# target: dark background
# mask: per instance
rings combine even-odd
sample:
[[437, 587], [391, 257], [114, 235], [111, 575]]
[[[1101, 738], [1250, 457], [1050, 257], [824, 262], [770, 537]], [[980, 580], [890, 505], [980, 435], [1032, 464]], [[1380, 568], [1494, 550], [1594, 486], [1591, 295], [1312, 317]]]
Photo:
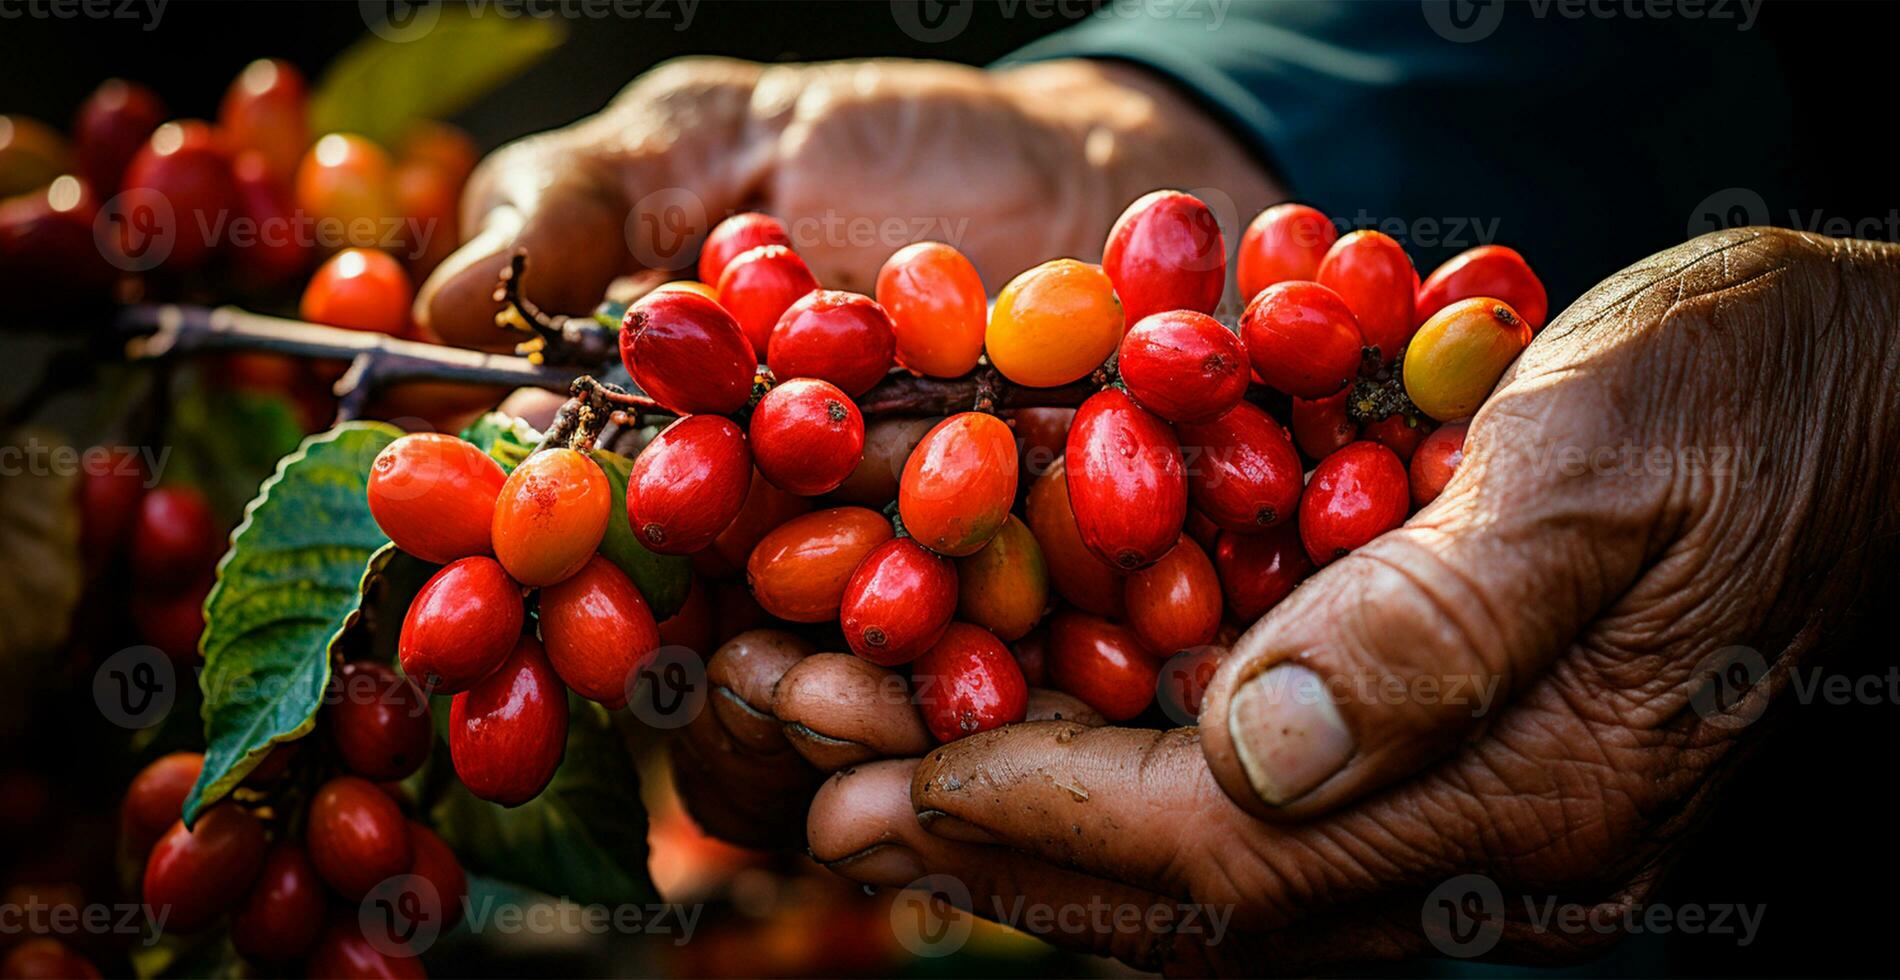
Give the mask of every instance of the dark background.
[[[1767, 905], [1760, 937], [1744, 949], [1725, 936], [1637, 937], [1607, 958], [1567, 972], [1576, 975], [1876, 975], [1892, 973], [1896, 871], [1890, 772], [1896, 704], [1794, 706], [1762, 725], [1777, 728], [1693, 838], [1658, 902]], [[788, 0], [703, 0], [687, 32], [653, 21], [588, 20], [573, 24], [562, 51], [456, 119], [485, 147], [592, 112], [639, 72], [666, 58], [689, 54], [719, 54], [770, 61], [882, 55], [949, 58], [981, 65], [1055, 29], [1084, 11], [1081, 3], [1059, 5], [1045, 18], [979, 4], [971, 27], [950, 43], [924, 44], [901, 33], [886, 2], [801, 3]], [[29, 114], [64, 127], [80, 100], [104, 77], [117, 74], [149, 84], [181, 115], [210, 116], [229, 81], [245, 63], [261, 55], [288, 58], [314, 79], [328, 61], [365, 31], [356, 3], [223, 3], [171, 0], [156, 31], [145, 32], [133, 21], [0, 20], [1, 111]], [[1892, 146], [1896, 4], [1767, 2], [1758, 23], [1779, 52], [1795, 103], [1800, 199], [1789, 206], [1833, 217], [1874, 220], [1890, 239], [1899, 197]], [[1512, 134], [1523, 153], [1558, 152], [1566, 140], [1615, 138], [1616, 114], [1641, 107], [1608, 107], [1599, 120], [1555, 120], [1547, 132]], [[1844, 645], [1862, 651], [1862, 662], [1835, 665], [1846, 673], [1883, 673], [1893, 642], [1874, 624]], [[1467, 964], [1411, 964], [1394, 972], [1468, 975], [1483, 970]]]

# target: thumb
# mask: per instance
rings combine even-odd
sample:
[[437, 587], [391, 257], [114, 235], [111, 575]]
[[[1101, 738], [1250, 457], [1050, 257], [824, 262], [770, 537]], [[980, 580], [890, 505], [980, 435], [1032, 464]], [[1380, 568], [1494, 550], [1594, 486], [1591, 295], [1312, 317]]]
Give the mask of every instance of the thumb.
[[1333, 810], [1407, 776], [1477, 734], [1591, 622], [1628, 590], [1648, 560], [1667, 487], [1658, 481], [1559, 475], [1549, 464], [1556, 446], [1608, 444], [1604, 423], [1581, 410], [1597, 402], [1547, 385], [1505, 386], [1473, 422], [1463, 464], [1440, 499], [1399, 528], [1355, 551], [1308, 581], [1243, 636], [1212, 681], [1201, 720], [1206, 758], [1222, 788], [1241, 806], [1261, 816], [1303, 819]]

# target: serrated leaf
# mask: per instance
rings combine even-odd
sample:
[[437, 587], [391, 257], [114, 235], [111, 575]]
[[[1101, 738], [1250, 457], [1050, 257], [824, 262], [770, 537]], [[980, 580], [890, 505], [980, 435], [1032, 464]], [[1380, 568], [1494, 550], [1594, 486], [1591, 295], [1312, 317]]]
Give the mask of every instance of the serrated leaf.
[[647, 822], [637, 774], [623, 742], [605, 709], [571, 695], [569, 731], [564, 760], [549, 786], [538, 797], [512, 809], [475, 798], [457, 781], [432, 811], [433, 823], [472, 872], [582, 903], [618, 904], [651, 901], [656, 894], [647, 871]]
[[475, 445], [500, 463], [504, 470], [510, 472], [530, 455], [543, 436], [524, 420], [501, 412], [488, 412], [469, 425], [461, 434], [461, 438]]
[[[629, 576], [647, 601], [655, 620], [663, 620], [675, 615], [684, 603], [690, 588], [691, 568], [690, 560], [684, 556], [665, 556], [652, 552], [641, 543], [631, 526], [627, 508], [622, 504], [610, 508], [608, 527], [599, 551]], [[588, 453], [608, 477], [611, 487], [610, 500], [617, 503], [625, 500], [632, 461], [616, 453], [595, 449]]]
[[381, 423], [352, 423], [308, 438], [296, 452], [284, 458], [248, 507], [207, 600], [201, 681], [207, 753], [201, 775], [185, 804], [184, 818], [191, 823], [203, 808], [223, 798], [277, 743], [295, 740], [311, 730], [330, 676], [331, 648], [352, 621], [377, 569], [367, 567], [370, 556], [388, 542], [369, 512], [365, 490], [371, 461], [402, 432]]
[[460, 4], [415, 5], [417, 20], [365, 36], [333, 60], [311, 95], [310, 114], [314, 133], [355, 132], [392, 146], [410, 123], [420, 119], [444, 119], [463, 109], [551, 53], [564, 40], [565, 30], [558, 21], [475, 15]]

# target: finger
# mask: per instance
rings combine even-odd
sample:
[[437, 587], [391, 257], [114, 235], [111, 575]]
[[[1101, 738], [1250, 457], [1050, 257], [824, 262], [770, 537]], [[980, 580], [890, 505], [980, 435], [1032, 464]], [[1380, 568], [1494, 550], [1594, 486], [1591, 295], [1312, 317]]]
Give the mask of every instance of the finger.
[[[867, 885], [929, 890], [976, 914], [1038, 936], [1064, 948], [1119, 958], [1149, 971], [1169, 967], [1203, 973], [1208, 922], [1230, 923], [1231, 915], [1207, 916], [1204, 910], [1189, 911], [1168, 897], [1051, 865], [1005, 849], [951, 840], [928, 832], [914, 814], [910, 797], [916, 760], [886, 760], [840, 772], [827, 781], [813, 801], [807, 820], [811, 855], [835, 872]], [[918, 895], [901, 897], [892, 917], [893, 928], [914, 940], [933, 931], [906, 920], [929, 915]], [[953, 929], [940, 927], [931, 952], [941, 955], [960, 939]]]
[[525, 249], [530, 261], [521, 286], [526, 297], [552, 312], [583, 313], [597, 305], [613, 278], [628, 271], [633, 259], [624, 231], [630, 204], [618, 173], [559, 133], [534, 137], [504, 148], [484, 163], [472, 179], [465, 204], [475, 234], [434, 271], [418, 293], [415, 315], [424, 337], [459, 346], [506, 351], [522, 338], [497, 327], [493, 319], [501, 307], [494, 296], [500, 273], [517, 249]]
[[1201, 718], [1209, 765], [1234, 800], [1261, 816], [1305, 819], [1337, 808], [1415, 772], [1474, 736], [1592, 620], [1628, 589], [1656, 553], [1666, 480], [1567, 478], [1550, 461], [1563, 448], [1616, 445], [1620, 439], [1586, 371], [1560, 387], [1532, 382], [1507, 385], [1473, 421], [1461, 467], [1440, 499], [1404, 526], [1360, 548], [1305, 583], [1239, 640], [1211, 683]]
[[789, 750], [779, 719], [773, 712], [773, 694], [780, 680], [797, 663], [815, 652], [815, 647], [795, 635], [778, 630], [762, 629], [743, 632], [724, 643], [708, 662], [709, 708], [732, 739], [746, 750], [759, 753], [779, 753]]
[[935, 744], [924, 723], [902, 675], [849, 654], [821, 653], [802, 660], [787, 671], [774, 690], [773, 712], [782, 724], [786, 740], [814, 766], [829, 771], [881, 758], [917, 757]]

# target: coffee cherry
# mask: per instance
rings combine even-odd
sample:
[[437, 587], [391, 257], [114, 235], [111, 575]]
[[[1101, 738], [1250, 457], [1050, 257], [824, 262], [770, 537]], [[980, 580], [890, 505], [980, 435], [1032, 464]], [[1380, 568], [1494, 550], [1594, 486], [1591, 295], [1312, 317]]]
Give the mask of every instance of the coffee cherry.
[[1315, 567], [1301, 543], [1297, 525], [1286, 524], [1259, 535], [1240, 535], [1222, 531], [1214, 551], [1214, 563], [1220, 579], [1228, 613], [1241, 624], [1251, 624], [1289, 594], [1298, 583], [1314, 571]]
[[958, 574], [950, 561], [935, 554], [907, 537], [886, 540], [868, 552], [849, 578], [841, 601], [840, 620], [850, 651], [875, 664], [893, 666], [913, 661], [936, 643], [957, 608]]
[[759, 473], [781, 489], [803, 496], [814, 496], [834, 490], [848, 478], [863, 456], [865, 433], [861, 411], [846, 393], [827, 381], [795, 377], [773, 388], [760, 400], [749, 421], [748, 438]]
[[850, 577], [868, 553], [894, 535], [890, 523], [883, 515], [862, 507], [839, 507], [795, 517], [765, 535], [754, 549], [746, 565], [748, 582], [759, 604], [771, 615], [794, 622], [817, 623], [837, 618]]
[[711, 230], [701, 246], [697, 266], [699, 281], [716, 285], [727, 265], [737, 256], [758, 247], [768, 245], [793, 246], [785, 227], [776, 219], [760, 212], [743, 212], [724, 219]]
[[118, 191], [123, 174], [133, 158], [154, 130], [170, 115], [157, 95], [144, 86], [113, 77], [104, 82], [82, 103], [73, 126], [74, 149], [78, 171], [94, 194], [108, 199]]
[[142, 860], [170, 827], [180, 819], [183, 805], [202, 770], [203, 754], [194, 752], [174, 752], [159, 758], [140, 771], [129, 785], [121, 805], [120, 826], [127, 853]]
[[1338, 294], [1317, 282], [1289, 281], [1271, 285], [1254, 297], [1241, 316], [1241, 334], [1253, 369], [1263, 383], [1296, 398], [1317, 399], [1337, 392], [1358, 374], [1365, 342], [1352, 311]]
[[1292, 398], [1289, 416], [1289, 428], [1298, 447], [1309, 459], [1322, 459], [1359, 438], [1360, 426], [1350, 418], [1348, 411], [1352, 388], [1346, 387], [1331, 395], [1316, 399]]
[[273, 844], [263, 859], [262, 867], [245, 898], [232, 915], [231, 939], [239, 955], [255, 963], [282, 964], [302, 957], [312, 949], [321, 931], [327, 897], [326, 887], [301, 844], [286, 838]]
[[89, 960], [60, 941], [49, 937], [35, 937], [22, 940], [0, 959], [0, 977], [9, 980], [98, 980], [102, 975]]
[[981, 357], [988, 316], [987, 295], [980, 277], [969, 260], [952, 246], [938, 242], [919, 242], [903, 247], [887, 259], [878, 275], [875, 292], [877, 301], [888, 313], [893, 324], [896, 362], [911, 371], [934, 377], [958, 377], [970, 371]]
[[690, 292], [704, 297], [717, 303], [718, 297], [716, 288], [704, 282], [696, 280], [674, 280], [662, 284], [654, 288], [654, 292], [670, 290], [676, 290]]
[[347, 899], [359, 900], [385, 879], [408, 872], [413, 857], [404, 816], [396, 802], [370, 781], [354, 776], [337, 776], [321, 786], [311, 799], [306, 830], [309, 857], [323, 879]]
[[1378, 443], [1363, 441], [1351, 444], [1319, 462], [1300, 502], [1299, 533], [1307, 552], [1317, 566], [1327, 564], [1403, 523], [1409, 508], [1409, 480], [1404, 466], [1391, 450]]
[[722, 305], [692, 291], [664, 288], [650, 293], [629, 307], [623, 319], [619, 340], [620, 357], [635, 383], [666, 408], [678, 414], [729, 414], [748, 404], [763, 345], [755, 347], [735, 319]]
[[433, 694], [451, 694], [463, 691], [498, 667], [512, 650], [526, 617], [520, 588], [493, 558], [476, 556], [455, 561], [434, 574], [412, 600], [402, 623], [398, 649], [404, 673]]
[[1416, 324], [1413, 318], [1417, 274], [1402, 246], [1390, 237], [1372, 230], [1358, 230], [1341, 237], [1329, 250], [1317, 273], [1316, 280], [1336, 292], [1353, 312], [1367, 346], [1378, 346], [1382, 359], [1389, 364], [1405, 346]]
[[396, 147], [398, 157], [403, 163], [424, 165], [440, 173], [458, 190], [467, 181], [482, 155], [471, 137], [456, 126], [435, 120], [419, 119], [406, 124]]
[[[211, 255], [216, 241], [203, 230], [217, 227], [222, 215], [228, 214], [234, 200], [230, 157], [225, 146], [207, 123], [196, 120], [165, 123], [157, 128], [129, 162], [122, 181], [124, 214], [137, 215], [148, 207], [159, 217], [169, 216], [170, 252], [159, 258], [166, 269], [186, 272], [203, 264]], [[127, 235], [150, 233], [130, 221], [118, 234]], [[125, 247], [126, 255], [143, 255], [143, 247]], [[121, 246], [135, 246], [130, 240], [121, 240]]]
[[[103, 304], [122, 272], [106, 259], [115, 242], [95, 238], [95, 226], [99, 226], [100, 206], [97, 195], [75, 176], [63, 175], [23, 195], [0, 201], [0, 286], [18, 299], [15, 317], [71, 312], [74, 308]], [[119, 225], [112, 229], [128, 236], [144, 235], [134, 227]], [[136, 212], [131, 219], [144, 221]]]
[[514, 580], [531, 587], [554, 585], [579, 571], [598, 550], [614, 505], [610, 482], [595, 462], [576, 449], [554, 448], [531, 455], [510, 474], [496, 501], [491, 533], [496, 557]]
[[1473, 415], [1517, 356], [1530, 344], [1533, 331], [1507, 304], [1492, 298], [1473, 298], [1455, 302], [1432, 316], [1418, 331], [1406, 353], [1404, 368], [1405, 391], [1421, 411], [1439, 421], [1450, 421]]
[[1019, 447], [1019, 483], [1025, 478], [1033, 480], [1043, 475], [1065, 452], [1068, 433], [1075, 415], [1075, 409], [1064, 407], [1021, 408], [1009, 414]]
[[[307, 976], [340, 980], [427, 980], [427, 974], [419, 960], [413, 956], [391, 956], [363, 936], [359, 913], [354, 910], [334, 914], [326, 925], [305, 965]], [[400, 941], [385, 936], [383, 946]]]
[[166, 931], [185, 933], [198, 931], [242, 899], [261, 866], [267, 846], [264, 830], [254, 815], [233, 803], [223, 802], [201, 812], [195, 826], [188, 829], [182, 819], [176, 821], [153, 848], [145, 866], [141, 898], [148, 907], [169, 909]]
[[1142, 648], [1140, 641], [1130, 629], [1100, 618], [1076, 612], [1062, 612], [1051, 618], [1046, 654], [1050, 681], [1057, 689], [1077, 697], [1112, 722], [1126, 721], [1142, 713], [1156, 696], [1159, 661]]
[[674, 422], [652, 440], [635, 459], [629, 475], [626, 503], [630, 525], [644, 546], [660, 554], [689, 554], [709, 546], [741, 511], [753, 472], [752, 452], [743, 433], [735, 423], [716, 415], [689, 415]]
[[896, 499], [899, 489], [899, 480], [910, 453], [940, 418], [886, 417], [869, 421], [865, 427], [864, 448], [859, 462], [841, 484], [832, 491], [832, 496], [839, 500], [880, 509]]
[[476, 797], [513, 807], [536, 797], [552, 779], [564, 754], [568, 728], [567, 690], [553, 669], [539, 640], [525, 635], [518, 640], [514, 651], [498, 670], [452, 700], [448, 738], [452, 764], [459, 779]]
[[1035, 536], [1023, 521], [1011, 515], [988, 544], [973, 554], [956, 560], [958, 588], [957, 616], [982, 627], [1006, 641], [1018, 640], [1039, 622], [1047, 606], [1050, 586], [1048, 566]]
[[382, 664], [369, 661], [351, 661], [337, 670], [326, 726], [347, 769], [368, 779], [379, 781], [403, 779], [417, 770], [426, 758], [434, 738], [427, 698], [414, 682]]
[[1214, 565], [1195, 541], [1183, 535], [1175, 547], [1153, 566], [1130, 574], [1125, 583], [1126, 620], [1146, 650], [1161, 657], [1211, 642], [1220, 628], [1222, 605], [1221, 587]]
[[[1196, 507], [1190, 506], [1184, 528], [1185, 533], [1203, 547], [1204, 550], [1211, 551], [1222, 529]], [[1192, 496], [1193, 486], [1190, 482], [1190, 492]]]
[[716, 614], [709, 588], [700, 576], [693, 575], [690, 580], [686, 597], [674, 615], [657, 623], [661, 646], [684, 647], [702, 657], [708, 656], [718, 646]]
[[1101, 560], [1084, 544], [1070, 502], [1065, 460], [1059, 458], [1033, 485], [1026, 499], [1025, 520], [1036, 538], [1048, 567], [1050, 580], [1056, 591], [1071, 604], [1099, 616], [1119, 616], [1123, 610], [1122, 570]]
[[1152, 564], [1174, 546], [1184, 524], [1187, 506], [1187, 480], [1175, 434], [1164, 422], [1139, 407], [1125, 392], [1110, 388], [1091, 396], [1078, 410], [1070, 432], [1065, 458], [1070, 499], [1082, 540], [1097, 557], [1128, 572]]
[[132, 529], [130, 559], [134, 578], [162, 589], [175, 588], [198, 579], [215, 565], [224, 548], [225, 541], [202, 493], [190, 487], [166, 486], [147, 492], [140, 500]]
[[698, 554], [716, 562], [717, 570], [707, 573], [718, 576], [742, 572], [746, 567], [753, 551], [766, 534], [795, 517], [813, 510], [810, 499], [788, 493], [773, 486], [755, 469], [739, 514], [716, 537], [711, 548]]
[[542, 590], [539, 601], [539, 625], [549, 662], [568, 687], [585, 698], [608, 704], [624, 703], [632, 679], [660, 645], [658, 627], [644, 598], [625, 573], [605, 557], [595, 556], [577, 573], [558, 584]]
[[1453, 422], [1441, 426], [1423, 439], [1411, 460], [1409, 471], [1410, 498], [1414, 507], [1422, 507], [1430, 503], [1440, 495], [1463, 459], [1465, 440], [1469, 425], [1465, 422]]
[[1408, 416], [1403, 413], [1393, 413], [1385, 418], [1364, 424], [1361, 428], [1362, 438], [1380, 443], [1393, 451], [1403, 463], [1409, 463], [1415, 451], [1430, 430], [1432, 423], [1428, 420]]
[[1291, 519], [1298, 505], [1304, 478], [1300, 458], [1286, 429], [1256, 405], [1244, 401], [1216, 420], [1200, 424], [1180, 423], [1175, 428], [1185, 453], [1193, 457], [1188, 469], [1188, 487], [1194, 506], [1218, 527], [1242, 533], [1254, 533]]
[[1033, 689], [1046, 688], [1048, 684], [1047, 671], [1047, 628], [1031, 632], [1011, 645], [1012, 654], [1016, 660], [1027, 684]]
[[1419, 288], [1415, 303], [1415, 319], [1419, 325], [1444, 308], [1460, 300], [1482, 297], [1496, 298], [1510, 306], [1535, 332], [1543, 326], [1548, 313], [1548, 299], [1545, 288], [1521, 254], [1507, 246], [1485, 245], [1468, 250], [1450, 259], [1426, 278]]
[[380, 452], [372, 464], [367, 486], [369, 510], [381, 530], [404, 552], [431, 563], [446, 564], [468, 556], [492, 554], [491, 529], [497, 498], [508, 477], [497, 462], [470, 442], [446, 434], [420, 433], [401, 436]]
[[766, 363], [778, 378], [815, 378], [830, 382], [855, 399], [882, 381], [893, 365], [894, 337], [892, 321], [884, 309], [869, 297], [841, 290], [813, 290], [790, 305], [770, 330]]
[[987, 630], [965, 623], [950, 623], [938, 641], [913, 663], [911, 674], [919, 708], [930, 731], [939, 742], [946, 742], [1024, 720], [1029, 692], [1021, 670], [1008, 648]]
[[1070, 259], [1056, 259], [1027, 270], [1008, 283], [998, 296], [984, 337], [991, 363], [1009, 380], [1030, 387], [1053, 387], [1069, 383], [1089, 375], [1113, 353], [1124, 332], [1124, 311], [1109, 278], [1100, 267]]
[[[295, 205], [286, 187], [271, 176], [265, 159], [258, 150], [244, 150], [233, 159], [234, 191], [238, 213], [257, 231], [233, 242], [232, 269], [240, 288], [257, 293], [271, 292], [291, 282], [307, 268], [314, 252], [294, 230]], [[288, 360], [276, 362], [294, 369], [302, 366]], [[408, 326], [407, 308], [401, 317], [404, 328]], [[252, 355], [251, 364], [264, 355]]]
[[414, 292], [409, 276], [396, 259], [386, 253], [369, 248], [348, 248], [337, 253], [321, 265], [305, 287], [300, 304], [300, 316], [307, 321], [343, 328], [400, 337], [410, 333], [410, 313]]
[[781, 245], [763, 245], [736, 255], [727, 264], [716, 282], [720, 303], [738, 322], [755, 351], [767, 351], [771, 332], [788, 308], [819, 286], [804, 261], [789, 248]]
[[246, 66], [228, 88], [219, 109], [219, 128], [234, 150], [256, 150], [267, 163], [271, 182], [287, 186], [294, 177], [301, 158], [309, 143], [306, 96], [303, 78], [293, 65], [278, 59], [259, 59]]
[[1200, 645], [1172, 657], [1162, 666], [1158, 683], [1158, 697], [1167, 713], [1174, 719], [1198, 719], [1208, 690], [1221, 663], [1230, 651], [1227, 647], [1215, 645]]
[[1172, 190], [1156, 190], [1133, 201], [1112, 226], [1104, 250], [1102, 266], [1126, 310], [1126, 321], [1133, 323], [1156, 313], [1178, 310], [1212, 313], [1219, 303], [1226, 277], [1226, 247], [1217, 219], [1204, 203], [1189, 194]]
[[1169, 421], [1204, 421], [1217, 417], [1242, 400], [1248, 384], [1250, 363], [1239, 337], [1206, 314], [1182, 310], [1154, 314], [1136, 323], [1122, 340], [1116, 364], [1130, 395], [1143, 407]]
[[1237, 256], [1237, 280], [1243, 302], [1249, 301], [1263, 289], [1282, 281], [1315, 279], [1321, 261], [1338, 237], [1337, 227], [1321, 211], [1302, 204], [1284, 203], [1265, 209], [1251, 222], [1243, 235]]
[[340, 243], [353, 247], [377, 248], [389, 218], [397, 215], [393, 198], [392, 163], [387, 153], [373, 141], [353, 134], [333, 133], [322, 136], [304, 155], [295, 174], [295, 197], [298, 209], [330, 230], [330, 239], [341, 233]]
[[169, 583], [135, 586], [129, 604], [133, 622], [140, 636], [146, 643], [163, 651], [173, 663], [183, 666], [196, 665], [201, 659], [199, 648], [205, 626], [204, 605], [215, 579], [208, 568], [196, 574], [177, 593], [153, 590], [177, 587]]
[[438, 926], [444, 930], [453, 927], [463, 916], [468, 889], [466, 872], [453, 851], [443, 839], [427, 826], [412, 820], [408, 824], [413, 860], [409, 873], [428, 881], [434, 888], [441, 905]]
[[954, 557], [971, 554], [985, 545], [1004, 523], [1015, 501], [1017, 486], [1017, 455], [1008, 425], [994, 416], [974, 411], [956, 414], [933, 427], [912, 452], [905, 465], [898, 496], [900, 516], [907, 530], [918, 542], [938, 553]]

